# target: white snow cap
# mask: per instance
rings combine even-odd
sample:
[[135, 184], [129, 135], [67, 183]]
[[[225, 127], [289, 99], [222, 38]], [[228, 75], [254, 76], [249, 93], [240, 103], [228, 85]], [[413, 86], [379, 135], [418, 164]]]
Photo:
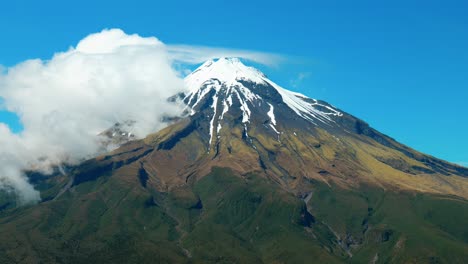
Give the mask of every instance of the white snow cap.
[[264, 83], [265, 75], [258, 70], [252, 67], [245, 66], [238, 58], [226, 58], [222, 57], [216, 61], [212, 60], [207, 61], [204, 63], [197, 69], [186, 77], [185, 80], [187, 87], [189, 87], [191, 91], [199, 89], [203, 83], [209, 80], [217, 79], [227, 86], [235, 85], [239, 81], [244, 80], [259, 83]]
[[[185, 78], [185, 84], [189, 91], [187, 98], [189, 98], [189, 103], [194, 107], [210, 91], [207, 89], [201, 90], [204, 86], [211, 85], [214, 80], [218, 80], [219, 84], [212, 87], [218, 92], [222, 85], [229, 87], [238, 87], [235, 89], [230, 89], [231, 92], [235, 93], [241, 102], [259, 100], [263, 100], [262, 98], [243, 85], [240, 81], [244, 81], [271, 86], [280, 94], [285, 104], [297, 114], [303, 118], [313, 123], [317, 121], [328, 123], [333, 121], [330, 116], [341, 116], [342, 114], [337, 110], [327, 105], [319, 103], [317, 100], [309, 98], [302, 94], [290, 91], [281, 87], [269, 79], [261, 72], [255, 68], [246, 66], [237, 58], [221, 58], [215, 61], [211, 60], [204, 63], [197, 69]], [[249, 118], [250, 112], [246, 104], [243, 104], [244, 122]], [[197, 102], [192, 102], [193, 98], [197, 98]], [[327, 109], [326, 113], [319, 109]], [[240, 91], [242, 96], [238, 95]], [[245, 101], [240, 98], [245, 98]]]

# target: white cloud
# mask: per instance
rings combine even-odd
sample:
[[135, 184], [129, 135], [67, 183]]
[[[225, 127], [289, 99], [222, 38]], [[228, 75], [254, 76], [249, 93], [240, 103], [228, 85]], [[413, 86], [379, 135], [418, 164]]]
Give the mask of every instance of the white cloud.
[[39, 199], [39, 195], [29, 183], [21, 171], [21, 168], [27, 167], [27, 160], [31, 154], [25, 148], [25, 143], [18, 137], [13, 134], [6, 125], [0, 123], [0, 140], [2, 148], [0, 150], [0, 190], [10, 192], [16, 192], [20, 203], [26, 203], [31, 201], [35, 201]]
[[290, 80], [290, 83], [292, 87], [296, 87], [302, 83], [302, 81], [310, 76], [310, 73], [308, 72], [302, 72], [298, 73], [295, 79]]
[[165, 45], [155, 37], [151, 37], [143, 38], [136, 34], [129, 35], [125, 34], [122, 30], [118, 29], [112, 29], [110, 30], [105, 30], [99, 33], [91, 34], [79, 42], [76, 47], [76, 51], [88, 54], [113, 53], [122, 48], [135, 47], [162, 47]]
[[181, 62], [195, 64], [204, 62], [211, 59], [223, 57], [235, 57], [244, 59], [270, 66], [275, 66], [287, 59], [285, 57], [277, 54], [254, 51], [233, 49], [220, 48], [201, 46], [179, 45], [168, 45], [167, 48], [173, 59]]
[[22, 171], [33, 166], [44, 171], [49, 170], [51, 165], [63, 162], [74, 163], [94, 155], [98, 150], [97, 134], [110, 127], [116, 122], [127, 120], [136, 120], [137, 124], [133, 133], [142, 137], [163, 127], [161, 119], [167, 113], [175, 114], [180, 111], [179, 107], [167, 102], [167, 98], [184, 89], [180, 74], [171, 67], [173, 62], [164, 44], [155, 38], [144, 38], [137, 35], [127, 35], [121, 30], [113, 29], [90, 35], [78, 43], [76, 47], [64, 52], [55, 54], [52, 59], [45, 61], [37, 59], [25, 61], [0, 74], [0, 94], [7, 109], [18, 114], [24, 127], [20, 134], [14, 134], [4, 125], [0, 123], [0, 188], [4, 190], [14, 189], [23, 203], [39, 200], [39, 194], [28, 183]]
[[462, 162], [457, 162], [455, 163], [460, 165], [468, 168], [468, 162], [464, 162], [460, 161]]

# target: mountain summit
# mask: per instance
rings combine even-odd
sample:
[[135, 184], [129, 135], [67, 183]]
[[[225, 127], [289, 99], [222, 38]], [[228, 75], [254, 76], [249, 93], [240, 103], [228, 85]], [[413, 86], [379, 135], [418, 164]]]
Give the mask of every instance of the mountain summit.
[[280, 134], [276, 127], [276, 113], [283, 116], [288, 114], [288, 119], [293, 115], [315, 124], [319, 122], [324, 123], [334, 123], [333, 117], [338, 117], [342, 115], [339, 111], [329, 105], [307, 97], [301, 94], [292, 92], [281, 87], [269, 79], [257, 69], [245, 66], [238, 58], [222, 58], [216, 61], [207, 61], [185, 79], [185, 83], [190, 91], [186, 96], [184, 101], [192, 110], [192, 116], [196, 111], [206, 110], [206, 102], [211, 100], [211, 107], [210, 138], [214, 137], [222, 128], [224, 115], [230, 111], [242, 113], [242, 122], [245, 126], [246, 133], [249, 124], [267, 120], [268, 125], [275, 133]]
[[72, 167], [62, 168], [51, 176], [29, 171], [29, 179], [41, 193], [42, 202], [37, 205], [23, 208], [14, 208], [14, 201], [8, 193], [0, 193], [0, 262], [93, 263], [311, 263], [465, 263], [468, 258], [468, 231], [466, 223], [468, 208], [468, 169], [416, 151], [373, 129], [365, 122], [325, 102], [282, 88], [256, 69], [246, 66], [239, 59], [221, 58], [206, 62], [184, 79], [188, 92], [172, 97], [186, 104], [186, 114], [164, 129], [139, 140], [135, 140], [118, 125], [104, 133], [110, 137], [118, 135], [127, 142], [116, 150]]

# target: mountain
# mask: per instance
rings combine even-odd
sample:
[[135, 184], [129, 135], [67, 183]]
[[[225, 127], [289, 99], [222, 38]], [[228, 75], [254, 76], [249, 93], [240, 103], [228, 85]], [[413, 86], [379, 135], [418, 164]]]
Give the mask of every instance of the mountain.
[[[327, 103], [282, 88], [256, 69], [246, 66], [238, 59], [222, 58], [215, 61], [208, 61], [185, 78], [187, 92], [169, 99], [186, 105], [185, 117], [171, 119], [171, 125], [143, 139], [128, 141], [128, 134], [120, 148], [74, 167], [67, 167], [50, 175], [29, 172], [29, 179], [41, 193], [42, 203], [18, 209], [8, 204], [9, 195], [0, 196], [0, 236], [0, 262], [5, 263], [108, 263], [339, 263], [465, 263], [468, 259], [468, 169], [418, 152], [373, 129], [365, 122]], [[103, 134], [109, 137], [125, 133], [117, 125]]]
[[[206, 162], [230, 167], [243, 172], [252, 170], [259, 171], [273, 178], [285, 188], [301, 188], [302, 182], [310, 179], [350, 186], [364, 182], [388, 188], [408, 189], [438, 193], [447, 193], [468, 198], [468, 189], [464, 178], [468, 177], [468, 169], [416, 152], [371, 128], [364, 122], [327, 103], [282, 88], [270, 80], [256, 69], [243, 65], [238, 59], [227, 59], [223, 58], [215, 62], [209, 60], [186, 78], [186, 84], [190, 91], [182, 97], [191, 110], [191, 121], [181, 133], [175, 133], [173, 141], [185, 137], [192, 138], [205, 147], [207, 154], [203, 153]], [[198, 131], [194, 136], [187, 132], [191, 129]], [[211, 165], [203, 165], [203, 169], [209, 169]], [[424, 175], [424, 179], [413, 175]], [[457, 175], [462, 177], [447, 177], [451, 175]], [[242, 165], [248, 162], [248, 166]]]

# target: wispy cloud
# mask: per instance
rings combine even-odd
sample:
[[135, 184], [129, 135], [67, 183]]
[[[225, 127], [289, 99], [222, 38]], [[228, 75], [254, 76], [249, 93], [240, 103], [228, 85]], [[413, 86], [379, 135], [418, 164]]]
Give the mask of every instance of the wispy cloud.
[[287, 57], [282, 55], [257, 51], [233, 49], [214, 47], [202, 46], [180, 45], [165, 45], [172, 59], [179, 62], [195, 64], [204, 62], [210, 59], [225, 57], [236, 57], [262, 64], [269, 66], [275, 66], [287, 60]]
[[303, 80], [307, 78], [312, 74], [309, 72], [301, 72], [297, 74], [296, 78], [295, 78], [291, 80], [290, 79], [290, 83], [292, 87], [296, 87], [300, 85], [303, 81]]
[[465, 167], [468, 167], [468, 162], [467, 162], [459, 161], [461, 162], [457, 162], [455, 163]]

